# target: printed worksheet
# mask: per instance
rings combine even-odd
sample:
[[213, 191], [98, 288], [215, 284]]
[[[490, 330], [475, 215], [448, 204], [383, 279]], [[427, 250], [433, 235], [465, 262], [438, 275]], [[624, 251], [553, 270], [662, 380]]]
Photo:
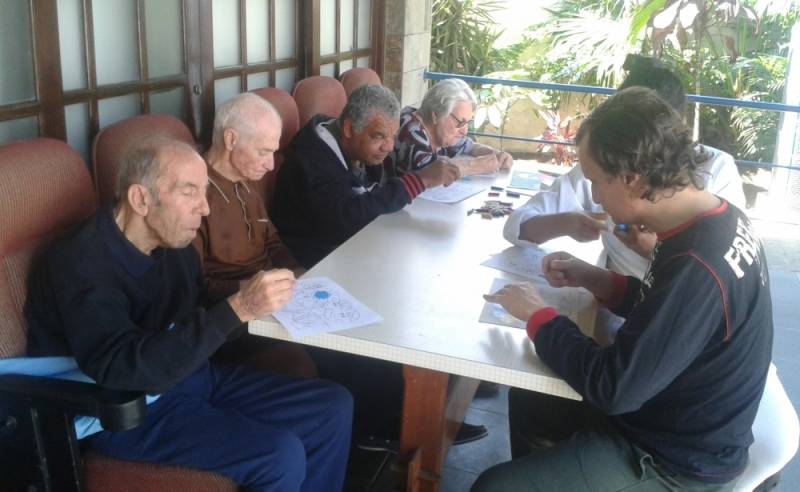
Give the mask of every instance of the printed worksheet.
[[381, 317], [352, 296], [336, 283], [325, 277], [315, 278], [303, 278], [298, 281], [292, 299], [285, 307], [273, 315], [289, 332], [295, 340], [317, 334], [364, 326], [383, 322]]
[[542, 183], [541, 176], [538, 172], [518, 171], [513, 171], [512, 177], [508, 186], [512, 188], [517, 188], [538, 191]]
[[[577, 319], [579, 309], [582, 304], [581, 299], [581, 290], [577, 288], [566, 287], [562, 288], [556, 288], [549, 286], [544, 278], [540, 277], [537, 281], [533, 282], [546, 304], [555, 308], [560, 314], [565, 315], [573, 320]], [[497, 324], [525, 329], [526, 323], [512, 316], [499, 304], [486, 302], [478, 320], [484, 323]], [[495, 293], [509, 283], [520, 283], [512, 280], [495, 278], [489, 290], [490, 293]]]
[[418, 196], [427, 200], [444, 203], [456, 203], [483, 191], [488, 188], [488, 184], [478, 182], [459, 180], [446, 187], [440, 186], [426, 190]]
[[547, 253], [539, 248], [512, 246], [499, 253], [493, 255], [487, 260], [482, 263], [482, 265], [497, 269], [502, 271], [519, 275], [533, 279], [542, 278], [543, 274], [542, 267], [542, 260]]

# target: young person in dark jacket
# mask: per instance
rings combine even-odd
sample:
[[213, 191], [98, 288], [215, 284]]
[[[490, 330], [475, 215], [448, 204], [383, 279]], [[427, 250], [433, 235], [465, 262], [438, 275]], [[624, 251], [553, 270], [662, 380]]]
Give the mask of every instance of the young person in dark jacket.
[[279, 171], [269, 213], [283, 240], [303, 267], [310, 268], [381, 214], [395, 212], [403, 208], [425, 189], [450, 184], [459, 177], [458, 167], [450, 163], [440, 162], [413, 173], [380, 181], [383, 160], [393, 148], [399, 125], [399, 103], [391, 91], [383, 86], [361, 86], [352, 93], [339, 119], [317, 115], [295, 136], [287, 150], [286, 159]]
[[[527, 329], [539, 357], [583, 396], [585, 404], [557, 405], [558, 415], [548, 411], [556, 399], [516, 390], [510, 398], [511, 433], [518, 442], [527, 440], [530, 453], [484, 472], [473, 487], [473, 491], [556, 490], [730, 490], [748, 462], [748, 448], [753, 441], [751, 429], [765, 384], [771, 354], [773, 330], [767, 267], [762, 245], [754, 235], [747, 217], [738, 209], [701, 188], [695, 147], [678, 114], [649, 89], [629, 88], [602, 103], [584, 122], [577, 135], [581, 165], [592, 186], [593, 199], [618, 223], [642, 224], [659, 235], [652, 263], [643, 280], [623, 276], [586, 264], [565, 253], [553, 253], [542, 261], [550, 285], [584, 287], [626, 320], [612, 345], [604, 348], [580, 333], [576, 325], [545, 304], [533, 286], [523, 284], [505, 288], [486, 299], [503, 305], [513, 315], [528, 322]], [[553, 447], [541, 446], [555, 440]]]
[[29, 324], [29, 351], [31, 355], [74, 355], [81, 370], [102, 387], [161, 395], [147, 406], [143, 424], [124, 432], [101, 431], [84, 439], [85, 444], [104, 455], [129, 460], [181, 466], [218, 472], [251, 491], [341, 490], [350, 441], [352, 398], [341, 386], [317, 380], [296, 380], [285, 376], [209, 365], [208, 358], [238, 326], [282, 307], [291, 295], [295, 280], [289, 270], [261, 271], [243, 282], [239, 291], [204, 310], [198, 303], [205, 287], [197, 253], [189, 246], [209, 209], [206, 199], [207, 176], [204, 160], [187, 144], [157, 139], [129, 151], [120, 166], [116, 205], [101, 210], [74, 233], [51, 247], [31, 277], [27, 313]]

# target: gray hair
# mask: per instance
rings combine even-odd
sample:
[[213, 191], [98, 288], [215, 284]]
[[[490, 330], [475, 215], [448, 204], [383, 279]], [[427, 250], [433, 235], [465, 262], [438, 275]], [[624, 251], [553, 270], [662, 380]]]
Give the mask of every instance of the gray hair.
[[467, 101], [471, 103], [474, 111], [477, 104], [476, 96], [469, 86], [461, 79], [450, 78], [442, 80], [429, 89], [425, 95], [418, 110], [418, 112], [424, 121], [432, 124], [434, 115], [441, 118], [451, 113], [456, 103], [462, 101]]
[[353, 91], [350, 95], [348, 101], [339, 118], [339, 123], [341, 127], [345, 120], [349, 120], [355, 133], [361, 132], [366, 125], [370, 116], [377, 112], [385, 116], [390, 119], [399, 119], [400, 106], [398, 101], [394, 94], [386, 87], [379, 85], [364, 85]]
[[184, 149], [196, 154], [196, 150], [192, 146], [184, 142], [167, 138], [163, 136], [154, 136], [146, 139], [128, 148], [122, 156], [118, 172], [115, 193], [115, 199], [119, 202], [123, 200], [127, 194], [128, 190], [132, 185], [139, 184], [149, 191], [158, 200], [155, 185], [162, 171], [162, 161], [161, 156], [163, 152], [169, 149]]
[[280, 116], [276, 109], [268, 101], [257, 95], [249, 92], [240, 94], [230, 99], [221, 105], [216, 111], [212, 139], [212, 147], [223, 146], [224, 131], [231, 128], [239, 133], [246, 133], [250, 126], [249, 121], [254, 111], [260, 110], [268, 112], [272, 114], [280, 121]]

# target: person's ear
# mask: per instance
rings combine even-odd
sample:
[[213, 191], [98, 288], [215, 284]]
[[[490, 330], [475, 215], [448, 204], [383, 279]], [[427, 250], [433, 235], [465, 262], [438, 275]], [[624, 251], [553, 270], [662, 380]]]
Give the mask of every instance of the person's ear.
[[342, 134], [345, 138], [349, 139], [353, 138], [355, 131], [354, 133], [353, 126], [351, 120], [347, 119], [344, 119], [344, 121], [342, 125]]
[[152, 199], [151, 195], [145, 187], [139, 184], [135, 184], [128, 187], [127, 198], [128, 202], [131, 208], [137, 215], [146, 216], [151, 205]]
[[232, 129], [228, 128], [223, 131], [223, 140], [225, 148], [228, 152], [231, 152], [237, 144], [239, 137], [236, 131]]
[[642, 198], [645, 194], [646, 189], [644, 181], [640, 174], [632, 174], [625, 174], [621, 176], [624, 184], [627, 189], [630, 196], [637, 198]]

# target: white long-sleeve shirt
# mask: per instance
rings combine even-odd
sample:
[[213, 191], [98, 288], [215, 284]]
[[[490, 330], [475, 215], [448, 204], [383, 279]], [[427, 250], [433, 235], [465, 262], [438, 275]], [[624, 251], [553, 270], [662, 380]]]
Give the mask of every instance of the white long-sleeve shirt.
[[[572, 170], [556, 179], [550, 189], [539, 193], [510, 215], [504, 227], [504, 237], [515, 246], [531, 246], [536, 244], [519, 238], [521, 225], [529, 219], [536, 216], [578, 211], [591, 212], [603, 212], [602, 207], [592, 201], [591, 184], [584, 176], [580, 165], [576, 165]], [[704, 171], [701, 176], [708, 191], [724, 199], [741, 210], [745, 210], [745, 199], [740, 176], [732, 156], [715, 148], [703, 146], [709, 157], [703, 164]], [[630, 275], [641, 279], [645, 274], [649, 261], [630, 249], [611, 232], [602, 232], [601, 237], [611, 268], [625, 275]]]

